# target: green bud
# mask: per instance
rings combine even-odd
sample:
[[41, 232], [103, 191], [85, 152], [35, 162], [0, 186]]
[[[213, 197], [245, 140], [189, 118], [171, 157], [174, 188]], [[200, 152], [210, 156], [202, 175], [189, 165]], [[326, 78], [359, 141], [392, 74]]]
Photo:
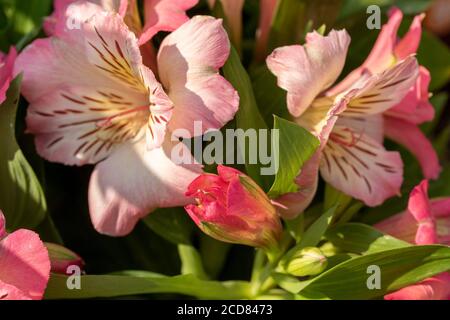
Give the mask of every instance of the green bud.
[[324, 271], [327, 266], [328, 262], [326, 257], [319, 248], [312, 247], [307, 247], [296, 252], [292, 254], [292, 255], [285, 265], [286, 272], [292, 275], [301, 277], [304, 276], [311, 276], [319, 274]]

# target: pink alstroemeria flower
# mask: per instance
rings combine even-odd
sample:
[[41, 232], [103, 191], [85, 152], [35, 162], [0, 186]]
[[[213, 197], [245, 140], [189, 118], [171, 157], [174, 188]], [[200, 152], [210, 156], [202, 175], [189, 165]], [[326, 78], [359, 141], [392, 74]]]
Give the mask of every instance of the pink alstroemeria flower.
[[399, 193], [402, 180], [403, 166], [399, 153], [386, 151], [383, 146], [383, 129], [382, 114], [400, 102], [415, 82], [418, 74], [418, 67], [416, 59], [410, 56], [379, 74], [363, 74], [345, 90], [337, 92], [327, 91], [340, 74], [344, 65], [350, 38], [345, 30], [338, 31], [332, 30], [327, 37], [314, 32], [307, 34], [305, 45], [296, 45], [277, 48], [267, 59], [268, 68], [278, 77], [278, 85], [287, 91], [287, 104], [289, 111], [297, 123], [307, 129], [319, 138], [321, 145], [318, 152], [303, 169], [296, 181], [300, 189], [298, 193], [285, 195], [276, 201], [287, 204], [288, 210], [280, 213], [286, 216], [292, 216], [298, 214], [308, 206], [314, 195], [317, 183], [317, 171], [319, 167], [323, 178], [334, 187], [371, 206], [379, 205], [388, 198]]
[[[406, 95], [400, 102], [384, 112], [384, 134], [394, 141], [405, 146], [418, 160], [422, 168], [423, 175], [427, 179], [437, 179], [441, 170], [438, 157], [432, 145], [417, 125], [434, 119], [434, 107], [428, 102], [429, 95], [428, 88], [430, 81], [430, 75], [426, 67], [420, 66], [417, 80]], [[415, 16], [408, 31], [403, 38], [399, 39], [397, 33], [404, 14], [397, 8], [392, 8], [389, 13], [389, 20], [383, 27], [368, 57], [361, 66], [351, 73], [330, 92], [335, 93], [341, 91], [350, 86], [364, 73], [374, 74], [383, 72], [400, 61], [417, 52], [420, 42], [422, 31], [421, 24], [425, 14]]]
[[232, 119], [238, 107], [239, 98], [235, 90], [218, 72], [228, 58], [230, 48], [229, 41], [220, 20], [204, 16], [195, 16], [163, 40], [157, 58], [160, 84], [150, 69], [143, 64], [137, 38], [127, 27], [118, 14], [104, 11], [98, 6], [97, 13], [82, 23], [81, 27], [48, 39], [37, 39], [19, 55], [16, 65], [16, 73], [24, 72], [22, 93], [30, 103], [27, 116], [28, 131], [34, 134], [38, 153], [48, 160], [71, 165], [97, 164], [92, 175], [89, 188], [89, 205], [92, 222], [99, 232], [115, 236], [128, 234], [140, 218], [157, 208], [186, 205], [190, 200], [183, 195], [188, 185], [202, 171], [199, 164], [179, 165], [172, 161], [170, 133], [177, 129], [184, 129], [180, 137], [189, 138], [193, 136], [194, 120], [202, 121], [204, 130], [219, 128]]
[[[407, 210], [386, 219], [375, 225], [376, 228], [385, 233], [414, 244], [420, 245], [437, 244], [435, 243], [450, 245], [450, 198], [428, 199], [428, 181], [424, 180], [417, 186], [413, 190], [410, 195]], [[446, 272], [425, 280], [413, 285], [406, 287], [385, 296], [386, 300], [437, 300], [450, 299], [450, 273]]]
[[218, 165], [218, 175], [212, 174], [202, 174], [189, 185], [186, 195], [195, 198], [198, 203], [185, 206], [187, 212], [202, 231], [215, 238], [222, 241], [242, 244], [269, 249], [274, 249], [280, 239], [282, 228], [280, 220], [277, 215], [276, 210], [263, 190], [250, 178], [236, 169], [220, 165]]
[[6, 100], [6, 93], [13, 78], [13, 70], [15, 61], [17, 54], [15, 47], [11, 47], [9, 53], [6, 55], [0, 52], [0, 105]]
[[23, 228], [7, 235], [5, 217], [0, 209], [0, 300], [37, 300], [42, 299], [50, 274], [50, 261], [48, 253], [43, 243], [35, 232]]
[[[195, 6], [199, 0], [145, 0], [144, 5], [144, 13], [145, 23], [143, 27], [140, 19], [136, 0], [88, 0], [84, 1], [74, 0], [54, 0], [54, 13], [44, 21], [44, 29], [48, 35], [57, 35], [70, 29], [78, 20], [85, 20], [97, 12], [96, 6], [91, 6], [88, 4], [94, 4], [102, 7], [105, 11], [118, 13], [124, 20], [130, 30], [134, 32], [139, 39], [139, 45], [145, 44], [155, 35], [160, 31], [173, 31], [190, 19], [185, 12]], [[68, 7], [72, 4], [77, 4], [72, 11], [68, 11]], [[84, 7], [79, 5], [84, 2], [88, 2]], [[71, 22], [71, 17], [76, 17], [77, 20]]]

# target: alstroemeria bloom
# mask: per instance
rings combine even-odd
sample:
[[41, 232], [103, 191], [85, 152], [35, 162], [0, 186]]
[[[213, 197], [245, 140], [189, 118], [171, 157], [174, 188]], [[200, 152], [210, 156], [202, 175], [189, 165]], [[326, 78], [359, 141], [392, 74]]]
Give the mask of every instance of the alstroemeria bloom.
[[[428, 88], [430, 81], [430, 75], [426, 67], [420, 66], [417, 80], [406, 95], [400, 102], [384, 112], [384, 134], [389, 138], [405, 146], [418, 160], [422, 168], [424, 177], [428, 179], [436, 179], [439, 175], [441, 169], [439, 163], [438, 157], [432, 145], [421, 131], [418, 125], [434, 119], [434, 107], [428, 102], [429, 95]], [[361, 66], [351, 73], [334, 88], [329, 92], [336, 93], [349, 87], [364, 73], [374, 74], [383, 72], [405, 58], [416, 53], [420, 42], [422, 31], [421, 24], [425, 14], [419, 15], [415, 17], [408, 31], [403, 38], [398, 39], [397, 33], [403, 17], [402, 12], [397, 8], [393, 8], [389, 13], [389, 20], [383, 27], [368, 57]]]
[[92, 222], [99, 232], [111, 235], [124, 235], [130, 232], [138, 220], [156, 208], [186, 205], [190, 200], [183, 195], [188, 185], [201, 171], [200, 165], [178, 165], [171, 160], [170, 132], [183, 128], [183, 138], [193, 137], [194, 120], [202, 121], [204, 130], [219, 128], [233, 118], [239, 103], [237, 92], [218, 72], [228, 58], [230, 48], [228, 39], [220, 20], [204, 16], [194, 17], [164, 39], [157, 57], [160, 84], [150, 69], [143, 64], [137, 38], [127, 27], [118, 14], [103, 11], [98, 5], [98, 12], [76, 29], [48, 39], [38, 39], [25, 49], [16, 62], [16, 72], [24, 72], [22, 93], [30, 103], [27, 116], [28, 131], [34, 134], [38, 153], [48, 160], [71, 165], [97, 164], [91, 178], [89, 189], [89, 205]]
[[317, 185], [317, 171], [319, 167], [323, 178], [334, 187], [372, 206], [379, 205], [389, 197], [399, 193], [402, 180], [403, 165], [398, 152], [387, 152], [383, 146], [383, 130], [382, 113], [400, 102], [415, 82], [418, 74], [418, 67], [416, 59], [410, 56], [379, 74], [363, 74], [345, 90], [337, 92], [327, 91], [340, 74], [344, 65], [350, 38], [345, 30], [337, 31], [332, 30], [328, 36], [322, 36], [316, 32], [310, 33], [306, 36], [306, 44], [281, 47], [276, 49], [267, 59], [268, 68], [278, 77], [278, 85], [287, 91], [287, 106], [296, 122], [320, 138], [321, 144], [319, 155], [314, 156], [305, 166], [296, 181], [300, 188], [299, 193], [286, 195], [277, 200], [288, 205], [288, 210], [282, 213], [288, 217], [300, 213], [311, 201]]
[[446, 198], [428, 199], [428, 181], [424, 180], [417, 186], [413, 190], [410, 195], [408, 206], [407, 210], [392, 216], [375, 225], [375, 227], [386, 233], [403, 240], [413, 243], [421, 245], [438, 243], [448, 245], [450, 245], [450, 197]]
[[197, 225], [207, 234], [222, 241], [270, 249], [275, 247], [281, 235], [282, 228], [280, 220], [274, 207], [262, 189], [250, 178], [239, 171], [229, 167], [218, 165], [218, 175], [210, 174], [202, 174], [189, 185], [186, 195], [196, 199], [197, 204], [186, 205], [185, 209]]
[[[190, 19], [185, 12], [195, 6], [199, 0], [145, 0], [144, 5], [144, 15], [145, 23], [142, 27], [140, 19], [136, 0], [87, 0], [86, 2], [100, 6], [106, 11], [119, 13], [131, 31], [135, 32], [139, 40], [139, 45], [145, 44], [156, 34], [160, 31], [173, 31]], [[54, 11], [50, 17], [46, 18], [44, 25], [44, 29], [48, 35], [56, 35], [76, 27], [79, 20], [83, 20], [88, 18], [96, 12], [96, 8], [87, 4], [84, 7], [79, 5], [84, 1], [74, 0], [54, 0]], [[71, 4], [77, 4], [70, 13], [68, 9]], [[71, 18], [76, 18], [76, 20], [71, 20]]]
[[0, 209], [0, 300], [37, 300], [42, 299], [50, 274], [50, 261], [48, 253], [43, 243], [35, 232], [23, 228], [7, 235], [6, 228], [5, 217]]
[[12, 80], [13, 76], [13, 71], [15, 60], [17, 55], [15, 47], [11, 47], [9, 53], [6, 55], [0, 52], [0, 105], [6, 100], [6, 93]]
[[[376, 228], [388, 234], [398, 238], [418, 245], [439, 244], [450, 245], [450, 198], [428, 199], [428, 181], [424, 180], [417, 186], [413, 190], [410, 195], [407, 210], [386, 219], [375, 225]], [[443, 273], [427, 279], [417, 284], [403, 288], [393, 293], [386, 295], [384, 299], [393, 300], [399, 300], [450, 299], [450, 273]]]

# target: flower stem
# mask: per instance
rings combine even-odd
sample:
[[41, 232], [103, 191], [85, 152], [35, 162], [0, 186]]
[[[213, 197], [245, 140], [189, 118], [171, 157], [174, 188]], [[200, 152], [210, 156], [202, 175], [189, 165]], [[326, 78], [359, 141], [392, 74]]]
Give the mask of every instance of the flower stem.
[[185, 244], [178, 244], [178, 250], [181, 262], [181, 274], [192, 274], [196, 276], [200, 279], [209, 279], [204, 269], [201, 257], [199, 253], [195, 247], [191, 245]]

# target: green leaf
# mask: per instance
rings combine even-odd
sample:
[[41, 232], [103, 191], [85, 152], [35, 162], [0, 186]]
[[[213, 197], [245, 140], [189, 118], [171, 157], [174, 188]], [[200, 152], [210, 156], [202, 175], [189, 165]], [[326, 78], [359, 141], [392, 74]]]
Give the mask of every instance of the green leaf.
[[81, 276], [81, 290], [69, 290], [67, 286], [68, 277], [63, 275], [52, 274], [45, 293], [45, 299], [75, 299], [106, 298], [155, 293], [174, 293], [186, 295], [204, 299], [246, 299], [250, 298], [250, 290], [249, 283], [241, 281], [235, 281], [221, 282], [200, 280], [192, 275], [185, 275], [170, 277], [142, 271], [138, 272], [131, 272], [130, 275], [91, 275]]
[[0, 0], [0, 6], [3, 7], [8, 21], [8, 25], [1, 32], [3, 36], [0, 42], [2, 49], [6, 49], [9, 45], [18, 44], [18, 48], [20, 49], [37, 35], [41, 29], [42, 23], [45, 16], [49, 15], [52, 1], [50, 0], [30, 0], [24, 1], [4, 0]]
[[355, 223], [347, 223], [332, 228], [326, 232], [325, 237], [335, 246], [347, 252], [362, 254], [367, 254], [410, 246], [410, 244], [408, 243], [385, 234], [365, 224]]
[[159, 209], [153, 212], [143, 219], [144, 223], [157, 234], [163, 238], [175, 244], [190, 244], [194, 226], [192, 222], [183, 208], [169, 208], [165, 209]]
[[314, 222], [310, 226], [303, 234], [299, 242], [287, 252], [281, 260], [280, 265], [286, 264], [286, 263], [291, 260], [292, 256], [296, 254], [300, 250], [306, 247], [315, 247], [319, 243], [329, 226], [333, 218], [336, 208], [334, 207], [329, 209]]
[[252, 70], [251, 75], [256, 100], [261, 109], [262, 114], [266, 122], [271, 126], [273, 126], [273, 115], [288, 119], [292, 118], [288, 111], [286, 101], [286, 91], [277, 86], [277, 79], [270, 71], [265, 64]]
[[294, 240], [298, 243], [301, 239], [303, 237], [304, 227], [305, 222], [304, 221], [304, 216], [303, 214], [299, 214], [296, 218], [287, 220], [285, 220], [286, 227], [289, 233]]
[[299, 292], [308, 285], [310, 281], [301, 281], [299, 280], [295, 277], [290, 275], [279, 273], [273, 273], [272, 276], [274, 280], [280, 287], [289, 292], [295, 294]]
[[[450, 270], [450, 247], [435, 245], [428, 246], [413, 246], [389, 250], [366, 255], [346, 261], [323, 273], [311, 281], [301, 292], [304, 293], [320, 293], [332, 299], [371, 299], [381, 297], [387, 293], [418, 282], [424, 279], [443, 272]], [[367, 280], [371, 274], [367, 272], [367, 268], [372, 265], [377, 265], [381, 271], [381, 289], [376, 289], [370, 290], [367, 286]]]
[[11, 84], [7, 94], [7, 98], [4, 103], [0, 106], [0, 136], [2, 139], [2, 144], [0, 156], [0, 207], [5, 214], [8, 228], [12, 229], [23, 228], [34, 228], [46, 217], [47, 207], [44, 193], [38, 180], [33, 170], [25, 158], [15, 138], [15, 126], [17, 106], [20, 95], [20, 90], [21, 76], [18, 76]]
[[274, 182], [268, 194], [272, 199], [284, 194], [298, 191], [298, 187], [295, 182], [295, 180], [305, 162], [310, 159], [318, 147], [319, 143], [318, 139], [303, 128], [294, 123], [275, 116], [274, 121], [274, 129], [279, 129], [279, 143], [273, 140], [272, 151], [276, 157], [277, 166], [278, 170], [275, 176]]
[[320, 241], [323, 236], [330, 225], [334, 215], [336, 211], [336, 206], [329, 209], [312, 224], [305, 232], [300, 242], [296, 247], [298, 248], [312, 247], [316, 246]]
[[[250, 79], [248, 74], [244, 67], [243, 67], [238, 54], [234, 48], [232, 48], [228, 60], [223, 68], [224, 75], [238, 92], [240, 99], [240, 104], [238, 112], [236, 114], [236, 123], [237, 129], [247, 130], [250, 129], [267, 129], [267, 126], [258, 109]], [[259, 185], [263, 185], [264, 181], [261, 177], [260, 172], [261, 164], [249, 164], [249, 142], [247, 138], [244, 143], [240, 143], [238, 147], [245, 158], [245, 163], [247, 174], [255, 180]]]
[[269, 36], [269, 43], [268, 48], [270, 53], [274, 49], [281, 46], [298, 43], [303, 35], [306, 23], [307, 22], [306, 13], [308, 1], [306, 0], [280, 0], [277, 5], [272, 22], [272, 24]]

